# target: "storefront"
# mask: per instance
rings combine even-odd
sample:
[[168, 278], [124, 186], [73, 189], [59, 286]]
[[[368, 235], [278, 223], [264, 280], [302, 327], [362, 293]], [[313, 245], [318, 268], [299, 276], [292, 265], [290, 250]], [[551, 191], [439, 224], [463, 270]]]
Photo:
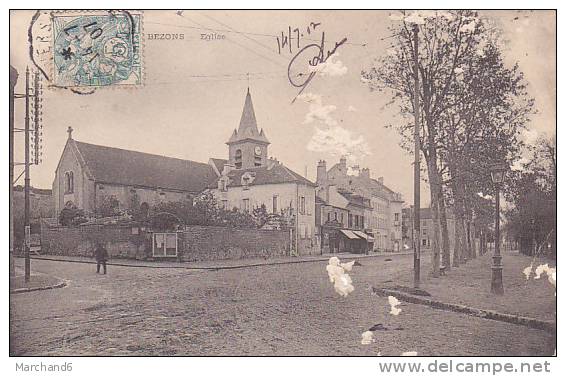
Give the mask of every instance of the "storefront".
[[354, 230], [340, 229], [340, 244], [343, 245], [341, 249], [345, 252], [358, 253], [368, 253], [373, 247], [373, 237], [369, 236], [363, 232], [358, 230]]

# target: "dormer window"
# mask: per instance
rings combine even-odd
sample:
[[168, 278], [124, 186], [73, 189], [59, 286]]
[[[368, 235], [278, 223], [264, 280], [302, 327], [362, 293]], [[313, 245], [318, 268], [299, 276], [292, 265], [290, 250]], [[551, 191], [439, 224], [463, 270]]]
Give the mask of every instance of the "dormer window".
[[244, 188], [245, 189], [254, 181], [255, 177], [255, 173], [247, 172], [243, 174], [241, 178], [241, 184]]

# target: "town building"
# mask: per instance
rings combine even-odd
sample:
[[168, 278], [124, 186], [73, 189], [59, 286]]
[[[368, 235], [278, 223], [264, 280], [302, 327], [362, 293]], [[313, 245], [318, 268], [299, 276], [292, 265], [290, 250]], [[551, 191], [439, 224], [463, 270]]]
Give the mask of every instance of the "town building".
[[[431, 250], [433, 246], [434, 236], [434, 227], [432, 212], [431, 208], [420, 208], [420, 234], [419, 241], [421, 245], [421, 250], [426, 251]], [[413, 230], [414, 226], [413, 222], [414, 214], [413, 206], [407, 208], [403, 208], [403, 221], [402, 230], [403, 244], [406, 249], [413, 248]], [[449, 248], [453, 250], [455, 242], [455, 218], [454, 213], [450, 210], [446, 211], [449, 239]]]
[[120, 208], [128, 209], [134, 204], [139, 205], [143, 210], [164, 201], [173, 201], [192, 200], [193, 196], [207, 187], [217, 176], [213, 168], [209, 164], [98, 145], [75, 141], [72, 136], [72, 127], [68, 128], [68, 138], [56, 169], [52, 189], [56, 216], [67, 205], [72, 204], [90, 214], [96, 214], [97, 209], [106, 197], [113, 196], [118, 200]]
[[317, 168], [317, 182], [319, 194], [323, 196], [330, 187], [336, 187], [336, 191], [340, 193], [349, 203], [347, 209], [351, 213], [346, 227], [361, 230], [372, 239], [372, 249], [376, 251], [399, 251], [402, 244], [401, 218], [403, 201], [400, 195], [384, 185], [382, 177], [375, 179], [371, 178], [369, 168], [364, 168], [360, 170], [359, 166], [348, 167], [346, 158], [342, 157], [340, 162], [327, 170], [326, 161], [319, 161]]
[[321, 253], [328, 253], [350, 252], [359, 253], [366, 253], [373, 248], [373, 238], [364, 232], [364, 214], [369, 206], [369, 202], [362, 197], [353, 194], [347, 191], [339, 190], [333, 185], [329, 185], [325, 187], [321, 186], [317, 187], [316, 206], [316, 229], [315, 234], [321, 246]]
[[217, 179], [209, 187], [219, 205], [224, 209], [231, 210], [235, 208], [250, 213], [256, 208], [264, 206], [268, 213], [277, 215], [292, 221], [291, 234], [298, 254], [311, 254], [321, 252], [315, 236], [315, 184], [287, 167], [277, 160], [269, 157], [268, 150], [269, 142], [263, 130], [259, 131], [251, 96], [248, 88], [239, 125], [226, 143], [228, 147], [228, 159], [221, 159], [211, 158], [209, 164], [217, 174]]

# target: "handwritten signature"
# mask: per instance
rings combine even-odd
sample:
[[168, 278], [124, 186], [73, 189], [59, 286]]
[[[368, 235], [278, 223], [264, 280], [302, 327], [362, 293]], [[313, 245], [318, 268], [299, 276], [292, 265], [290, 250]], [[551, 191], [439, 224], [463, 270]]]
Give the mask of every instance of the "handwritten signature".
[[311, 68], [326, 62], [331, 56], [335, 54], [338, 48], [347, 42], [347, 38], [343, 38], [339, 41], [335, 43], [333, 48], [325, 51], [325, 32], [322, 32], [321, 40], [319, 44], [315, 43], [309, 44], [305, 46], [293, 57], [289, 63], [287, 73], [289, 82], [293, 86], [301, 89], [292, 102], [293, 104], [297, 97], [301, 94], [316, 75], [317, 71]]

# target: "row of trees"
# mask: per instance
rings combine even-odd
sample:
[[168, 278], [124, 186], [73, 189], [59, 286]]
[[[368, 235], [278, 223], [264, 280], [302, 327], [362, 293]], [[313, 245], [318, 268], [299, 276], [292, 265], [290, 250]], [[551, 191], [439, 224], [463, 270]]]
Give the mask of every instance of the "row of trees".
[[[445, 267], [456, 266], [477, 254], [475, 243], [476, 231], [487, 232], [487, 226], [494, 221], [493, 208], [489, 195], [493, 197], [494, 189], [490, 179], [489, 167], [501, 161], [511, 165], [518, 159], [523, 145], [520, 134], [534, 111], [534, 102], [527, 92], [527, 85], [518, 66], [506, 66], [500, 45], [497, 29], [475, 11], [432, 11], [408, 14], [402, 13], [393, 16], [399, 22], [391, 27], [390, 48], [376, 66], [362, 73], [362, 80], [368, 84], [370, 89], [386, 93], [391, 97], [388, 105], [399, 111], [400, 116], [390, 126], [396, 129], [402, 137], [401, 146], [412, 154], [415, 105], [415, 94], [419, 98], [421, 150], [425, 162], [426, 178], [430, 186], [430, 198], [434, 224], [433, 239], [432, 274], [439, 277], [441, 264]], [[453, 256], [450, 249], [447, 220], [447, 207], [452, 208], [456, 219], [456, 233]], [[420, 80], [419, 91], [415, 92], [415, 74]], [[418, 39], [418, 51], [414, 48]]]

